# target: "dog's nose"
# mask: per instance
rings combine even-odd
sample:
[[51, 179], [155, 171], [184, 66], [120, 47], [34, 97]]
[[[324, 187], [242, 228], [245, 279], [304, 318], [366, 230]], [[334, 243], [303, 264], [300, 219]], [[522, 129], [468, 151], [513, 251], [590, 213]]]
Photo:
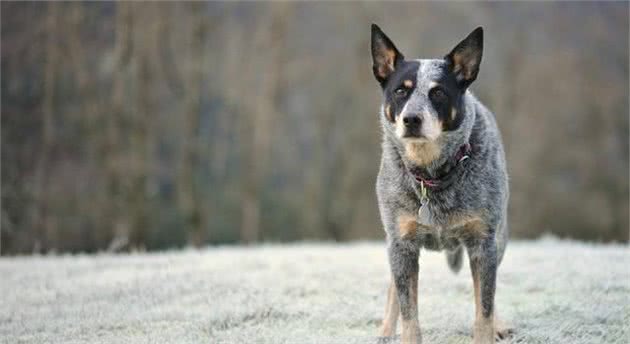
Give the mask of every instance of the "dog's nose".
[[418, 127], [421, 123], [421, 119], [419, 115], [420, 114], [412, 113], [408, 113], [404, 115], [402, 119], [405, 126], [408, 127]]

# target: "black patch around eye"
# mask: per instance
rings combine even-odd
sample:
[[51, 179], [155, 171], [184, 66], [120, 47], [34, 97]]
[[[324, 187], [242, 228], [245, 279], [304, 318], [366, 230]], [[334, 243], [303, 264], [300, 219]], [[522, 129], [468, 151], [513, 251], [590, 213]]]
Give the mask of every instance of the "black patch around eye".
[[[417, 71], [419, 67], [419, 63], [415, 61], [403, 61], [397, 69], [390, 76], [387, 81], [383, 86], [384, 103], [386, 107], [389, 106], [389, 110], [390, 116], [387, 115], [387, 110], [385, 114], [390, 122], [395, 122], [395, 118], [398, 117], [403, 108], [413, 91], [413, 87], [406, 87], [405, 82], [407, 80], [417, 80]], [[399, 90], [403, 92], [396, 92]]]
[[[444, 131], [453, 131], [458, 129], [461, 125], [466, 115], [463, 104], [464, 90], [459, 87], [455, 78], [452, 73], [449, 72], [448, 67], [445, 65], [439, 78], [434, 81], [439, 84], [429, 91], [428, 96], [442, 123]], [[438, 89], [442, 90], [446, 95], [447, 100], [443, 102], [434, 100], [432, 92], [436, 91]]]
[[449, 102], [449, 97], [445, 90], [438, 86], [434, 88], [429, 91], [429, 96], [434, 105], [440, 105], [445, 104]]
[[428, 94], [430, 100], [434, 108], [438, 114], [442, 122], [446, 124], [449, 119], [450, 115], [451, 102], [449, 97], [446, 91], [439, 86], [437, 86], [430, 90]]
[[[448, 131], [456, 130], [460, 125], [462, 120], [461, 116], [457, 116], [458, 112], [456, 108], [456, 101], [457, 94], [454, 92], [450, 92], [441, 85], [439, 85], [429, 90], [428, 96], [443, 125], [443, 130]], [[454, 108], [456, 116], [452, 116]]]

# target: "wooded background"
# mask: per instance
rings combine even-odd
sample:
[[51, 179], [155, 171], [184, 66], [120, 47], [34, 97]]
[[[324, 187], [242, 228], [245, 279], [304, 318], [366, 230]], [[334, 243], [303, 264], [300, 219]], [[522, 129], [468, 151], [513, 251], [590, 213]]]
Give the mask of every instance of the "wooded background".
[[370, 23], [378, 23], [407, 57], [441, 57], [479, 24], [485, 27], [485, 44], [480, 76], [471, 88], [496, 115], [504, 140], [511, 179], [510, 228], [513, 237], [530, 238], [549, 232], [559, 236], [598, 241], [629, 241], [629, 153], [628, 2], [586, 3], [383, 3], [361, 2], [333, 3], [152, 3], [136, 2], [98, 3], [1, 2], [1, 140], [2, 254], [59, 251], [88, 251], [130, 249], [159, 249], [189, 245], [268, 241], [373, 239], [383, 237], [375, 196], [375, 180], [380, 160], [379, 87], [372, 75], [369, 49]]

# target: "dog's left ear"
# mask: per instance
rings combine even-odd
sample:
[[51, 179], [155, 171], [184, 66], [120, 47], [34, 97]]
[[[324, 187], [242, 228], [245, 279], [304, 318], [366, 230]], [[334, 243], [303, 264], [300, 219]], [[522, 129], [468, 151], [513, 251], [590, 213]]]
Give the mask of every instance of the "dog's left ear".
[[478, 27], [454, 48], [449, 54], [445, 56], [445, 59], [449, 65], [450, 71], [454, 74], [459, 85], [463, 88], [467, 88], [477, 77], [482, 57], [483, 45], [483, 27]]

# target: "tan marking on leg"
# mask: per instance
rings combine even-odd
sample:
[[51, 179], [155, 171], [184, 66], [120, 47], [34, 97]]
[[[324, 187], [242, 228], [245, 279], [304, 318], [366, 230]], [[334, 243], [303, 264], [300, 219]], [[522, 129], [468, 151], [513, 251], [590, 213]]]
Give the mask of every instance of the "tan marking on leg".
[[417, 313], [418, 293], [418, 274], [417, 272], [414, 274], [412, 274], [410, 284], [411, 285], [410, 292], [410, 297], [412, 301], [412, 305], [415, 310], [416, 314]]
[[401, 238], [406, 239], [411, 239], [415, 237], [418, 226], [415, 216], [407, 214], [403, 214], [398, 217], [398, 221], [399, 231]]
[[484, 214], [480, 213], [469, 213], [465, 214], [460, 214], [452, 215], [449, 219], [447, 225], [448, 232], [454, 236], [473, 239], [477, 238], [478, 239], [486, 237], [488, 234], [488, 226], [486, 223]]
[[413, 86], [413, 82], [410, 80], [405, 80], [403, 83], [404, 87], [408, 88], [412, 88]]
[[430, 141], [428, 142], [410, 142], [405, 145], [405, 154], [408, 159], [416, 164], [420, 166], [425, 166], [427, 165], [439, 157], [440, 153], [440, 148], [436, 142]]
[[454, 107], [452, 108], [451, 109], [451, 120], [454, 121], [456, 117], [457, 113], [457, 111]]
[[392, 276], [392, 280], [389, 286], [386, 306], [383, 321], [380, 332], [380, 337], [390, 337], [395, 335], [396, 331], [397, 322], [400, 312], [400, 306], [398, 300], [397, 293], [394, 281]]
[[422, 342], [418, 340], [419, 334], [419, 327], [416, 320], [406, 320], [402, 319], [402, 330], [400, 339], [402, 344], [415, 344]]
[[471, 269], [473, 281], [475, 304], [475, 321], [473, 331], [473, 344], [495, 344], [494, 318], [494, 314], [491, 314], [487, 319], [483, 315], [483, 311], [481, 299], [481, 293], [480, 278], [478, 268], [473, 268]]
[[472, 269], [471, 273], [472, 273], [473, 282], [474, 294], [475, 303], [476, 319], [482, 316], [481, 299], [481, 294], [479, 276], [477, 269]]
[[475, 344], [495, 344], [494, 318], [492, 316], [488, 318], [482, 318], [475, 320], [473, 332], [474, 333], [473, 342]]
[[402, 319], [402, 323], [401, 344], [418, 344], [422, 342], [421, 333], [419, 325], [417, 316], [418, 290], [418, 273], [416, 272], [410, 276], [409, 287], [409, 299], [411, 306], [411, 314], [415, 316], [411, 319]]

